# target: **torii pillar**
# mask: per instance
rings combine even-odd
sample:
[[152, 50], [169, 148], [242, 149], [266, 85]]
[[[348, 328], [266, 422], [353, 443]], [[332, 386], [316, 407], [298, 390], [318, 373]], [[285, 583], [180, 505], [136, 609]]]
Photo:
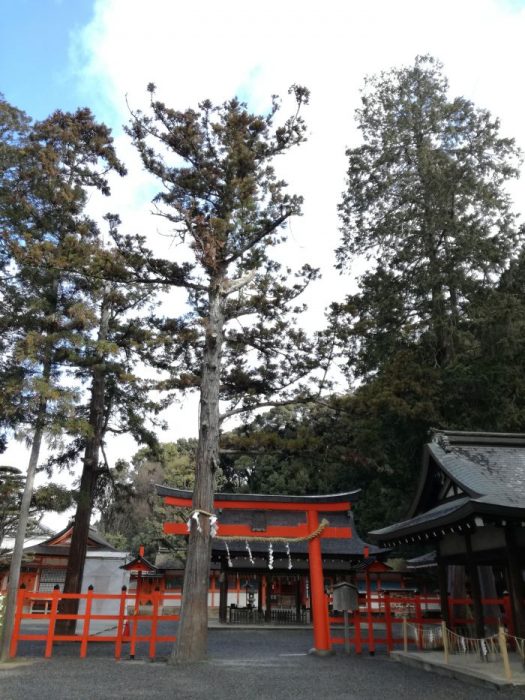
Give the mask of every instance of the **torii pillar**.
[[[311, 605], [311, 612], [313, 617], [314, 647], [310, 652], [320, 655], [327, 655], [332, 653], [329, 624], [327, 600], [324, 589], [324, 578], [320, 537], [318, 536], [311, 539], [308, 543]], [[315, 531], [319, 526], [319, 520], [317, 511], [307, 511], [307, 522], [310, 531]]]

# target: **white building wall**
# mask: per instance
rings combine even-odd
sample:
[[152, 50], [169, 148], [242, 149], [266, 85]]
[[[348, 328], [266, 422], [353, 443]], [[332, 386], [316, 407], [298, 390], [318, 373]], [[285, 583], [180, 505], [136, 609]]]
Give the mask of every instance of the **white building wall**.
[[[120, 595], [124, 585], [129, 589], [129, 573], [121, 568], [129, 557], [127, 552], [88, 552], [85, 563], [81, 592], [86, 593], [92, 584], [94, 593], [111, 594]], [[92, 603], [91, 613], [99, 615], [105, 614], [116, 615], [119, 611], [119, 599], [101, 600], [94, 599]], [[116, 627], [116, 621], [91, 621], [90, 634], [105, 628]], [[85, 611], [86, 601], [82, 600], [80, 604], [79, 615]], [[77, 625], [77, 633], [81, 633], [83, 625], [80, 621]]]

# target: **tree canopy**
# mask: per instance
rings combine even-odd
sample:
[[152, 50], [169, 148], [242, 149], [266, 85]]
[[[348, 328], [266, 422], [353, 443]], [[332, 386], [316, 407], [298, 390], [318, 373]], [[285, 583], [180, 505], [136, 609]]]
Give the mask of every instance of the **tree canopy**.
[[356, 374], [365, 376], [378, 370], [394, 353], [417, 342], [429, 365], [445, 366], [461, 351], [461, 321], [474, 297], [484, 288], [495, 284], [521, 239], [505, 183], [518, 175], [519, 152], [513, 139], [501, 136], [499, 121], [463, 97], [449, 98], [448, 85], [440, 63], [429, 56], [418, 56], [413, 66], [392, 70], [367, 79], [356, 118], [362, 135], [362, 145], [348, 149], [347, 185], [340, 206], [342, 240], [337, 252], [340, 269], [346, 269], [358, 255], [366, 255], [372, 265], [362, 279], [360, 293], [348, 299], [345, 310], [352, 319], [350, 364]]

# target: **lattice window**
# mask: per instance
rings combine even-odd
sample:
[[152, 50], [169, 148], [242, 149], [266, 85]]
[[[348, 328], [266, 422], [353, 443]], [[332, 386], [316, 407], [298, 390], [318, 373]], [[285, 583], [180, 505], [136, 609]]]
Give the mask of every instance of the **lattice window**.
[[62, 592], [65, 581], [66, 573], [66, 569], [42, 569], [39, 584], [39, 592], [46, 592], [53, 591], [54, 587], [58, 584]]

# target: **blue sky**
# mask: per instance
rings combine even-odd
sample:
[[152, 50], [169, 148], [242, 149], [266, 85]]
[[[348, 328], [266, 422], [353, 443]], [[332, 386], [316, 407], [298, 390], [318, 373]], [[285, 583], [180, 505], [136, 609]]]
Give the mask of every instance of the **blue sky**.
[[0, 0], [2, 19], [0, 26], [0, 90], [7, 100], [37, 119], [44, 118], [56, 108], [73, 110], [82, 102], [71, 54], [71, 37], [92, 19], [94, 0]]

